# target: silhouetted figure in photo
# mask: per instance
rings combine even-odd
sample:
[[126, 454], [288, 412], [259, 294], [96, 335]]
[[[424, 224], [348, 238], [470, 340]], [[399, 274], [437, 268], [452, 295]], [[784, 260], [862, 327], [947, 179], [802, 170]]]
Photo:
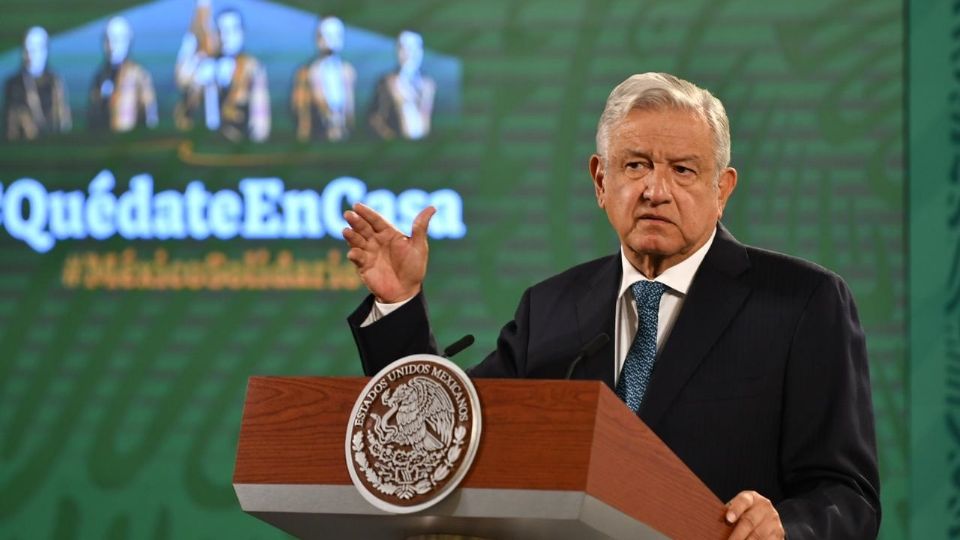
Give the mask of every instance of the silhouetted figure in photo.
[[202, 122], [203, 88], [197, 81], [196, 74], [199, 67], [205, 60], [216, 57], [219, 53], [219, 37], [213, 24], [211, 0], [197, 0], [193, 18], [189, 29], [182, 39], [175, 66], [175, 83], [182, 95], [174, 110], [174, 120], [177, 127], [182, 130], [192, 129], [198, 119]]
[[109, 19], [104, 34], [104, 63], [94, 76], [89, 98], [88, 121], [91, 129], [99, 131], [127, 132], [142, 124], [152, 129], [158, 125], [158, 115], [156, 95], [150, 73], [141, 66], [129, 58], [133, 35], [129, 22], [123, 16]]
[[231, 141], [251, 140], [258, 142], [265, 140], [270, 135], [271, 115], [266, 71], [257, 59], [243, 51], [245, 35], [243, 20], [239, 12], [233, 9], [227, 9], [218, 14], [216, 19], [220, 44], [220, 55], [215, 59], [205, 61], [198, 69], [197, 77], [203, 87], [204, 115], [206, 126], [211, 130], [218, 130]]
[[27, 31], [23, 41], [22, 66], [20, 70], [5, 81], [2, 117], [4, 121], [4, 135], [7, 140], [35, 140], [45, 135], [66, 132], [71, 129], [71, 114], [64, 82], [48, 67], [49, 41], [48, 33], [41, 27], [35, 26]]
[[397, 39], [397, 49], [398, 69], [382, 77], [377, 85], [373, 106], [370, 117], [370, 125], [381, 138], [388, 139], [398, 138], [419, 139], [426, 137], [431, 130], [431, 118], [436, 85], [433, 79], [422, 74], [421, 67], [423, 56], [423, 40], [419, 34], [408, 30], [400, 33]]
[[354, 92], [356, 72], [352, 65], [341, 58], [339, 54], [343, 47], [345, 29], [342, 20], [332, 16], [322, 18], [317, 25], [316, 40], [318, 52], [316, 58], [296, 70], [291, 97], [291, 104], [298, 140], [304, 141], [312, 139], [338, 141], [346, 139], [354, 125]]

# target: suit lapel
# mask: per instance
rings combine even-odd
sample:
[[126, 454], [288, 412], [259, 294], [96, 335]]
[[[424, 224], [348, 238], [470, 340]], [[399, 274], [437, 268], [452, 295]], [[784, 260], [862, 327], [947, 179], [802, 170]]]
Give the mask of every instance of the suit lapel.
[[606, 345], [594, 355], [584, 359], [574, 371], [573, 379], [603, 380], [612, 390], [614, 386], [614, 342], [616, 338], [615, 319], [615, 304], [622, 272], [619, 253], [608, 258], [582, 291], [577, 301], [577, 323], [581, 348], [601, 333], [607, 333], [609, 340]]
[[654, 371], [640, 413], [641, 418], [653, 429], [706, 355], [744, 303], [750, 291], [749, 287], [738, 280], [737, 276], [749, 267], [749, 260], [744, 248], [720, 225], [713, 243], [698, 271], [692, 283], [673, 328], [656, 361]]

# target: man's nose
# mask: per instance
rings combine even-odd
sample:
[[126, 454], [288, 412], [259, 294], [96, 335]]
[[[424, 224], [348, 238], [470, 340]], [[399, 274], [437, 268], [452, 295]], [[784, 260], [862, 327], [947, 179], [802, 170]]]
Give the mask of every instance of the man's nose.
[[658, 204], [669, 201], [669, 191], [668, 187], [670, 180], [668, 176], [668, 168], [664, 166], [654, 166], [653, 170], [644, 179], [645, 184], [642, 196], [653, 204]]

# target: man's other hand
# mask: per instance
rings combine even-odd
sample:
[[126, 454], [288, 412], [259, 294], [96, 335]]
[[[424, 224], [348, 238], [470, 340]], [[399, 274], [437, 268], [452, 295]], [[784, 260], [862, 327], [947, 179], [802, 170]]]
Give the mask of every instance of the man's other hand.
[[735, 526], [728, 540], [766, 540], [771, 539], [781, 540], [785, 538], [785, 532], [778, 513], [771, 501], [754, 491], [742, 491], [727, 503], [726, 522]]
[[428, 254], [427, 231], [430, 220], [436, 211], [431, 205], [419, 213], [412, 224], [412, 236], [404, 235], [375, 211], [365, 205], [357, 203], [343, 215], [350, 226], [342, 232], [350, 248], [346, 256], [357, 268], [362, 281], [380, 303], [396, 303], [411, 298], [419, 292], [426, 273]]

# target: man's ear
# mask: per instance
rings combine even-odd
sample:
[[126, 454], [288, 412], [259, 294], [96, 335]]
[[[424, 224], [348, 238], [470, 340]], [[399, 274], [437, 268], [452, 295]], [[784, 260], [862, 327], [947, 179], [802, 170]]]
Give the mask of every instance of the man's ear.
[[737, 184], [737, 170], [731, 167], [726, 167], [720, 174], [718, 178], [718, 218], [722, 218], [723, 212], [726, 204], [733, 192]]
[[599, 208], [604, 208], [605, 187], [604, 182], [605, 178], [604, 175], [603, 158], [598, 154], [594, 153], [589, 160], [589, 171], [593, 181], [597, 201]]

